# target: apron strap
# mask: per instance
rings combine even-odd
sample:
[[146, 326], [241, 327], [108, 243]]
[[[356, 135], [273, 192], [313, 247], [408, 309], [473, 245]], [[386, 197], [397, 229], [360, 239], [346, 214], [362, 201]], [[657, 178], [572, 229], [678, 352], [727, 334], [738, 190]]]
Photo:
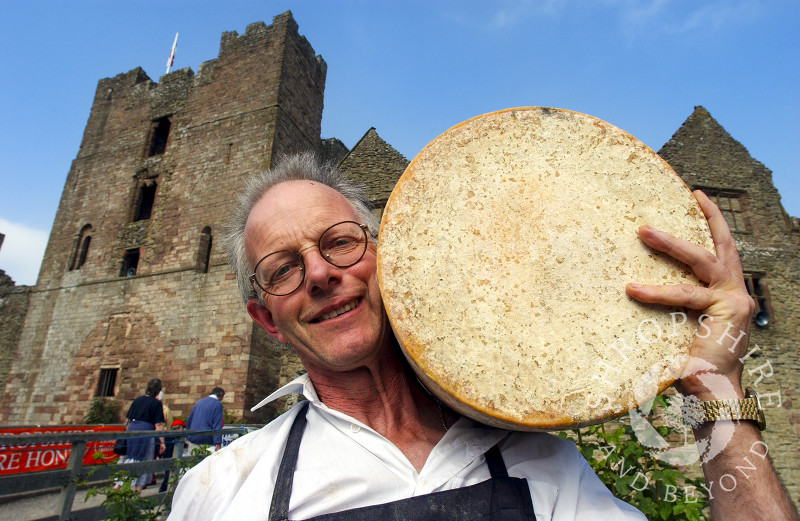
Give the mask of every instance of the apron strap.
[[299, 452], [299, 446], [302, 439], [302, 435], [307, 422], [306, 417], [309, 402], [299, 404], [300, 408], [289, 433], [287, 443], [279, 469], [271, 503], [269, 514], [269, 521], [287, 521], [294, 473]]
[[499, 478], [506, 478], [508, 475], [506, 467], [500, 451], [497, 444], [494, 444], [485, 454], [485, 459], [490, 471], [491, 477], [496, 479]]

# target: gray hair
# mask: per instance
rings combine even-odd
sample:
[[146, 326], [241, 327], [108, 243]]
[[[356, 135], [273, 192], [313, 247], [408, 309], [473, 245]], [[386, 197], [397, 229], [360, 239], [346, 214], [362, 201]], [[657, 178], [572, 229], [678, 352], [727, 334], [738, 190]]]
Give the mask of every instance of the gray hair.
[[269, 189], [282, 182], [297, 180], [314, 181], [334, 189], [350, 202], [357, 214], [367, 226], [372, 239], [377, 237], [380, 223], [373, 213], [370, 201], [361, 187], [346, 179], [334, 164], [322, 164], [312, 152], [285, 156], [270, 170], [260, 172], [247, 180], [245, 187], [232, 211], [231, 218], [223, 233], [222, 246], [227, 255], [231, 266], [236, 275], [241, 296], [244, 302], [256, 298], [263, 306], [264, 302], [262, 294], [254, 290], [250, 283], [249, 278], [253, 268], [246, 255], [244, 235], [246, 223], [252, 209]]

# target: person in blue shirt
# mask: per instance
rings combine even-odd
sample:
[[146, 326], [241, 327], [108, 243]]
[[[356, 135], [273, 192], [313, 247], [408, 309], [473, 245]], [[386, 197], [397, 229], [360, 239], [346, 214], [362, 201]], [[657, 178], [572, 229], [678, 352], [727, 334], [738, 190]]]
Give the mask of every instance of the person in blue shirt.
[[[221, 429], [223, 426], [223, 408], [221, 402], [224, 396], [225, 392], [221, 387], [215, 387], [208, 396], [198, 401], [193, 407], [187, 419], [186, 424], [187, 430], [210, 430]], [[189, 446], [190, 451], [194, 446], [207, 445], [211, 452], [221, 449], [222, 439], [221, 434], [214, 435], [204, 435], [188, 436]]]

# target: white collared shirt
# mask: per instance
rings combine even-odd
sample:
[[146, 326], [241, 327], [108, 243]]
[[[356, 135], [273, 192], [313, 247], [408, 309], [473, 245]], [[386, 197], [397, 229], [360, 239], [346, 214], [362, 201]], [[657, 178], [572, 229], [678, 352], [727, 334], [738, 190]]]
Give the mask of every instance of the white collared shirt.
[[[281, 396], [300, 392], [310, 401], [305, 432], [300, 447], [289, 508], [290, 519], [306, 519], [323, 514], [405, 499], [409, 497], [474, 485], [490, 478], [483, 454], [498, 442], [509, 476], [525, 478], [530, 488], [537, 521], [586, 519], [645, 520], [644, 516], [634, 508], [614, 498], [600, 481], [572, 443], [548, 434], [510, 432], [486, 426], [465, 418], [459, 419], [436, 445], [419, 473], [399, 449], [382, 436], [354, 418], [327, 407], [320, 401], [308, 376], [303, 375], [266, 398], [255, 409]], [[208, 457], [182, 478], [174, 497], [169, 521], [263, 521], [268, 519], [272, 492], [290, 428], [298, 412], [295, 407], [259, 430], [236, 440], [227, 447]]]

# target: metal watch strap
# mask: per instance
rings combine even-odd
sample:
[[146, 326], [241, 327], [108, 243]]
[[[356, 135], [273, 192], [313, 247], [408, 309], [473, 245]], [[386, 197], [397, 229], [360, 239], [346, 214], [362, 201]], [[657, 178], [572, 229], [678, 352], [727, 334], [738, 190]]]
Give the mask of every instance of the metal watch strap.
[[707, 422], [721, 420], [748, 420], [757, 422], [762, 431], [765, 427], [765, 419], [756, 394], [751, 389], [746, 388], [746, 399], [732, 399], [705, 401], [698, 404], [703, 413], [703, 422]]

